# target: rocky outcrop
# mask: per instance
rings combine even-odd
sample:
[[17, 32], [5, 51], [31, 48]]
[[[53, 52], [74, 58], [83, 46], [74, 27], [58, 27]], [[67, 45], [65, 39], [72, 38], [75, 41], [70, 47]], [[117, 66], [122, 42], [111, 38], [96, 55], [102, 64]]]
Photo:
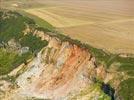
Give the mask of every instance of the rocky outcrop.
[[[58, 100], [65, 100], [69, 99], [69, 95], [71, 94], [75, 94], [79, 92], [84, 88], [88, 86], [93, 83], [93, 79], [96, 77], [100, 77], [101, 79], [105, 79], [106, 75], [106, 72], [103, 66], [101, 66], [97, 68], [95, 64], [95, 58], [85, 49], [81, 48], [78, 46], [74, 44], [72, 44], [68, 42], [61, 42], [59, 38], [54, 37], [50, 37], [50, 36], [40, 31], [36, 31], [34, 34], [41, 38], [42, 40], [46, 40], [49, 42], [48, 46], [43, 48], [37, 55], [34, 59], [33, 59], [26, 65], [22, 65], [26, 68], [24, 72], [17, 77], [16, 82], [17, 88], [16, 88], [11, 92], [10, 93], [10, 97], [9, 95], [5, 97], [6, 99], [11, 100], [17, 100], [21, 98], [32, 97], [47, 99]], [[22, 67], [18, 67], [20, 68], [14, 72], [19, 71], [23, 68]], [[14, 75], [11, 71], [12, 74], [9, 75]]]

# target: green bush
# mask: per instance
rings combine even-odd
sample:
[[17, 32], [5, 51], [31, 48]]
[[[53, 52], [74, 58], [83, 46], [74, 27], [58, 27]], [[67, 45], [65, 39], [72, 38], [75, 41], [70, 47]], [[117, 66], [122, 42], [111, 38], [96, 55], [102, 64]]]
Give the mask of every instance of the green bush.
[[39, 50], [48, 44], [48, 42], [47, 41], [43, 41], [38, 37], [32, 35], [34, 34], [30, 33], [22, 37], [22, 40], [21, 38], [20, 42], [23, 47], [29, 47], [32, 52], [37, 51], [41, 51]]

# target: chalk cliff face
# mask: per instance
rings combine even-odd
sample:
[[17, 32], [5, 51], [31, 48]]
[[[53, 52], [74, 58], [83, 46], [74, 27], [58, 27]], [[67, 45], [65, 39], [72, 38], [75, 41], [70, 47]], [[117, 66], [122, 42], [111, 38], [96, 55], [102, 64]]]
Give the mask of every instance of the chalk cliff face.
[[[48, 46], [43, 48], [36, 56], [36, 57], [30, 60], [27, 65], [22, 65], [10, 73], [9, 75], [13, 76], [15, 75], [23, 69], [25, 68], [22, 73], [18, 76], [15, 83], [16, 83], [17, 87], [13, 90], [7, 93], [6, 99], [12, 100], [16, 100], [20, 99], [25, 100], [27, 96], [28, 97], [33, 97], [46, 99], [57, 100], [71, 100], [70, 97], [72, 93], [74, 95], [78, 93], [83, 89], [93, 84], [93, 79], [98, 76], [104, 79], [106, 73], [104, 68], [103, 70], [103, 67], [96, 68], [95, 61], [95, 59], [88, 51], [68, 42], [61, 42], [58, 38], [47, 35], [40, 31], [37, 31], [33, 34], [39, 37], [43, 40], [47, 40], [49, 42]], [[84, 97], [85, 99], [82, 100], [90, 100], [88, 99], [93, 97], [88, 96], [88, 98]], [[96, 97], [95, 94], [94, 97]]]
[[[65, 42], [61, 43], [57, 38], [53, 37], [54, 38], [49, 37], [48, 39], [49, 43], [47, 47], [43, 48], [38, 54], [36, 58], [27, 65], [28, 67], [27, 71], [18, 77], [17, 81], [17, 85], [20, 87], [19, 92], [34, 97], [48, 98], [54, 100], [61, 100], [61, 99], [66, 97], [69, 93], [77, 91], [80, 91], [80, 89], [87, 86], [91, 82], [90, 80], [90, 76], [95, 73], [94, 67], [95, 68], [94, 62], [94, 58], [92, 58], [90, 54], [83, 49], [82, 49], [75, 45], [70, 44], [69, 42]], [[46, 38], [45, 37], [41, 36], [42, 38]], [[46, 36], [47, 39], [48, 36]], [[90, 73], [88, 72], [91, 71]]]

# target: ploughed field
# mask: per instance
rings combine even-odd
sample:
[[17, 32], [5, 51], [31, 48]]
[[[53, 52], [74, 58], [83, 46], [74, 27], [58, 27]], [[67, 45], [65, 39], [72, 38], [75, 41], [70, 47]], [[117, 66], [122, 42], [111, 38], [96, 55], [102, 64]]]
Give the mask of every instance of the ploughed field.
[[26, 9], [25, 11], [29, 13], [37, 16], [45, 20], [50, 23], [55, 27], [65, 34], [69, 35], [70, 37], [75, 38], [87, 43], [96, 47], [105, 49], [110, 51], [114, 53], [134, 53], [134, 9], [133, 4], [134, 6], [134, 1], [132, 0], [111, 0], [113, 1], [107, 0], [92, 0], [84, 1], [80, 0], [78, 1], [70, 0], [72, 1], [67, 1], [63, 0], [64, 1], [54, 1], [48, 2], [53, 5], [45, 7], [46, 6], [44, 6], [40, 8], [36, 8]]
[[[134, 6], [134, 1], [132, 0], [57, 0], [41, 0], [32, 2], [21, 1], [17, 2], [17, 1], [9, 4], [9, 5], [16, 6], [15, 4], [17, 4], [17, 9], [23, 9], [30, 14], [37, 16], [51, 24], [63, 33], [73, 38], [78, 39], [85, 43], [87, 43], [95, 47], [107, 50], [113, 53], [134, 53]], [[6, 5], [7, 5], [7, 1], [6, 3], [2, 3]]]

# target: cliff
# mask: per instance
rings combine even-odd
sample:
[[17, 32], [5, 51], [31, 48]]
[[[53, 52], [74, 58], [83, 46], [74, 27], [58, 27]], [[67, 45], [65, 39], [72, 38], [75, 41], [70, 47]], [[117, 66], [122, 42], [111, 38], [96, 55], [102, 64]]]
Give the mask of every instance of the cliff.
[[[104, 80], [106, 77], [106, 70], [102, 67], [104, 66], [97, 67], [96, 64], [95, 57], [94, 57], [85, 49], [81, 48], [78, 46], [74, 44], [72, 44], [68, 42], [61, 42], [61, 40], [56, 37], [52, 37], [48, 35], [41, 31], [35, 31], [34, 34], [35, 35], [43, 40], [47, 40], [48, 42], [48, 46], [44, 47], [36, 56], [36, 57], [32, 59], [25, 66], [24, 64], [14, 70], [10, 73], [9, 72], [9, 76], [16, 76], [21, 70], [21, 72], [16, 79], [15, 84], [16, 85], [15, 89], [10, 89], [9, 88], [10, 92], [8, 91], [5, 96], [6, 99], [12, 100], [17, 100], [21, 98], [23, 99], [29, 97], [27, 98], [31, 98], [33, 97], [46, 99], [57, 100], [69, 100], [75, 96], [71, 94], [76, 95], [82, 91], [83, 89], [91, 87], [92, 88], [95, 83], [95, 79], [98, 77]], [[99, 99], [103, 94], [104, 96], [103, 92], [100, 89], [96, 90], [95, 86], [94, 88], [98, 96]], [[93, 94], [87, 93], [91, 95], [91, 96], [87, 97], [87, 98], [84, 96], [79, 98], [86, 98], [84, 99], [82, 100], [88, 100], [96, 97], [95, 93], [92, 97], [92, 95]]]
[[15, 12], [9, 11], [4, 12], [0, 12], [0, 18], [3, 20], [0, 20], [1, 27], [0, 36], [0, 89], [0, 99], [3, 100], [46, 100], [44, 99], [51, 100], [114, 100], [116, 96], [116, 98], [120, 100], [126, 100], [126, 98], [133, 98], [133, 72], [134, 58], [128, 57], [120, 57], [119, 55], [106, 52], [100, 49], [94, 48], [77, 40], [74, 40], [67, 36], [62, 35], [57, 32], [51, 30], [40, 28], [33, 20], [26, 17]]

